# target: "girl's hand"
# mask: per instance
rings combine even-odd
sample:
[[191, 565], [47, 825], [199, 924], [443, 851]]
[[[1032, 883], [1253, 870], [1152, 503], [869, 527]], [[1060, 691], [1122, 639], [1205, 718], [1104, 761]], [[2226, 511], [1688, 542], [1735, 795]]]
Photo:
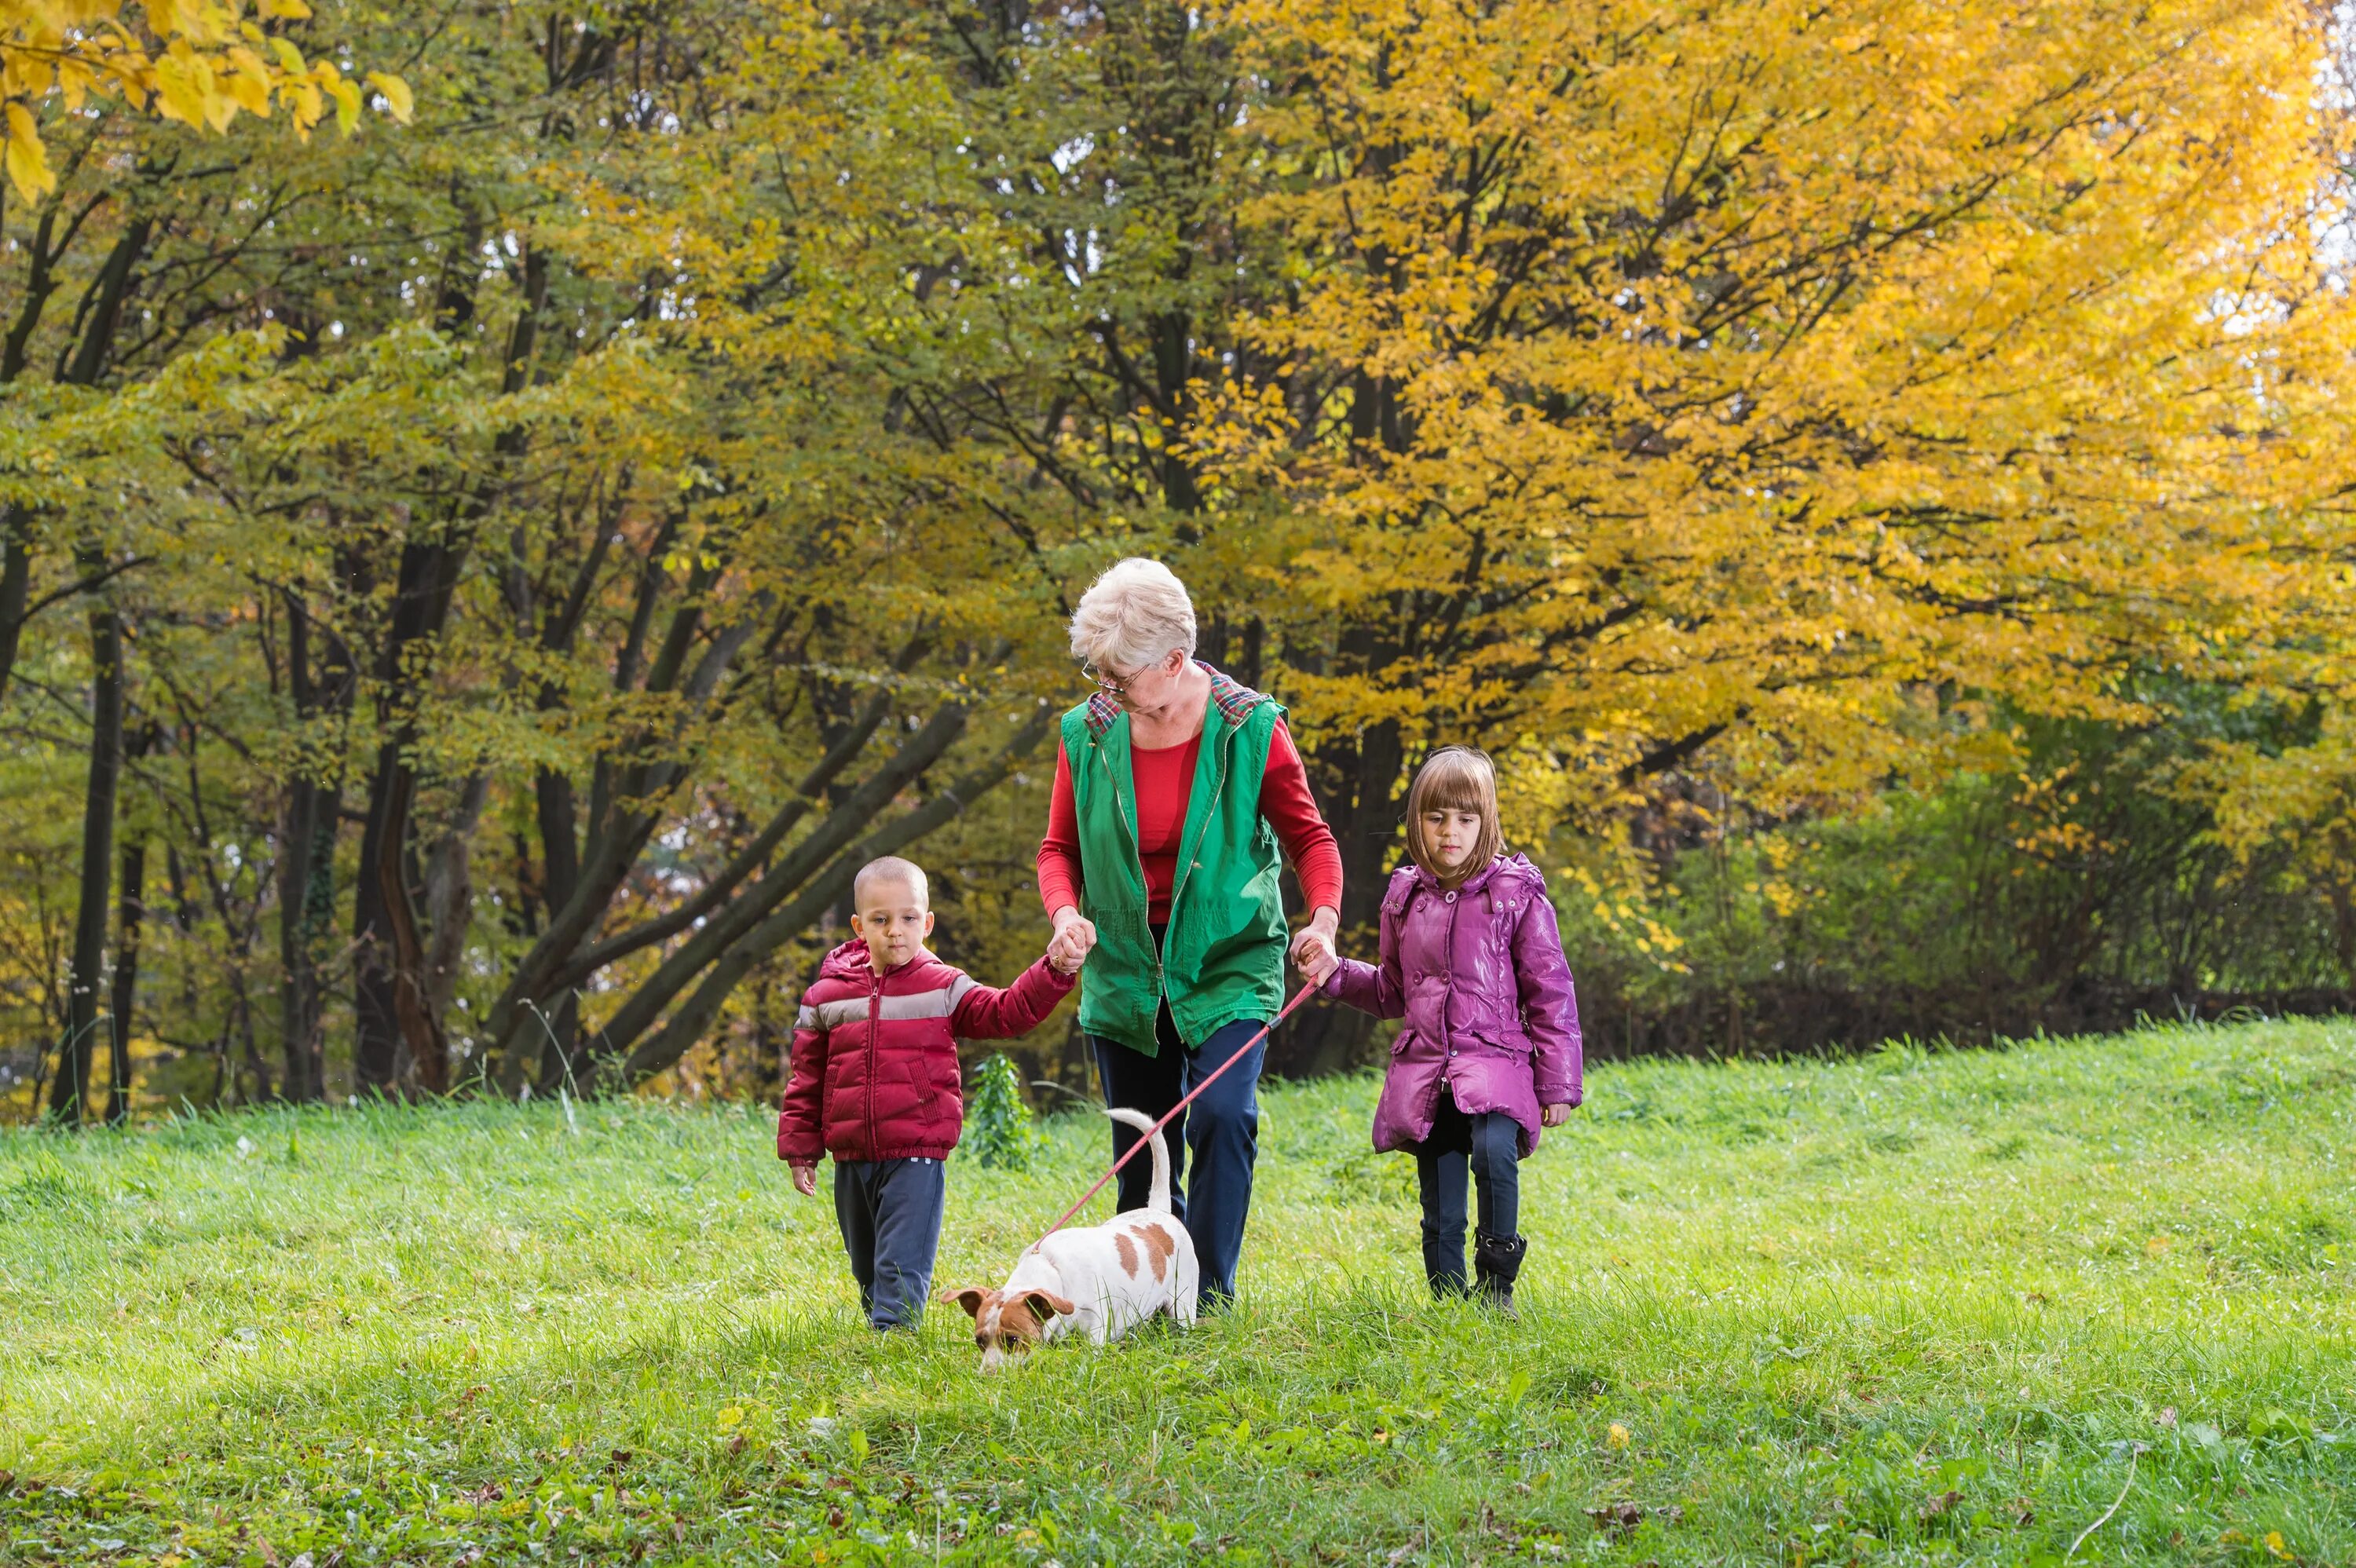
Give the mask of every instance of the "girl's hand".
[[815, 1163], [789, 1162], [789, 1168], [795, 1190], [805, 1196], [814, 1195], [817, 1183], [817, 1168]]
[[1565, 1124], [1569, 1119], [1575, 1105], [1567, 1102], [1543, 1106], [1541, 1112], [1541, 1123], [1544, 1127], [1556, 1127]]

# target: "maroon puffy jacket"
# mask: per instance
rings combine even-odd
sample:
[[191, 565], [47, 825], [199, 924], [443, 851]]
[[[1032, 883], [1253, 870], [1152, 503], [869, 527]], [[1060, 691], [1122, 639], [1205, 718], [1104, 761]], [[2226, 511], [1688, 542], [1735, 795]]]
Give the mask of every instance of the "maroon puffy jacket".
[[985, 987], [928, 952], [878, 976], [863, 942], [853, 940], [829, 953], [802, 1002], [791, 1047], [790, 1076], [783, 1095], [778, 1124], [778, 1156], [791, 1162], [814, 1163], [823, 1151], [841, 1161], [946, 1157], [958, 1142], [962, 1124], [961, 1080], [957, 1039], [1011, 1039], [1026, 1033], [1049, 1014], [1075, 983], [1041, 959], [1004, 990]]

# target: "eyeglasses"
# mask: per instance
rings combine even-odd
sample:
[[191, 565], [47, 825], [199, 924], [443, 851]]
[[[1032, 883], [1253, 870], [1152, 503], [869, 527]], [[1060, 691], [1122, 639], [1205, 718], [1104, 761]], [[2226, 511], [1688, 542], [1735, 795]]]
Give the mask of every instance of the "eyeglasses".
[[1136, 674], [1124, 677], [1109, 678], [1102, 667], [1093, 663], [1083, 665], [1083, 675], [1102, 692], [1114, 697], [1122, 697], [1126, 695], [1129, 685], [1137, 677]]

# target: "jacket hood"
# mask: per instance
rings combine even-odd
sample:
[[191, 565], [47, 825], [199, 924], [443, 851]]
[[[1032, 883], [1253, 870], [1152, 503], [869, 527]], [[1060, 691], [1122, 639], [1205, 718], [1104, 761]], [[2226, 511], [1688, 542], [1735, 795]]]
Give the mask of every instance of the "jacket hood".
[[[1477, 891], [1493, 879], [1519, 881], [1541, 894], [1547, 888], [1543, 875], [1526, 855], [1517, 852], [1501, 856], [1461, 883], [1455, 891], [1462, 894]], [[1433, 874], [1411, 861], [1399, 869], [1423, 886], [1436, 891], [1443, 890], [1443, 883]]]
[[820, 978], [852, 981], [864, 985], [873, 977], [872, 957], [864, 941], [853, 938], [828, 953], [822, 961], [819, 973]]

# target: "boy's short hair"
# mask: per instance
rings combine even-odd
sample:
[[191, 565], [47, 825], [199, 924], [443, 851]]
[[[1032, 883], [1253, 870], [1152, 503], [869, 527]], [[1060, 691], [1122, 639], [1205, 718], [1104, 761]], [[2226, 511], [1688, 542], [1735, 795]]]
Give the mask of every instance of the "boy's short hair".
[[[1417, 865], [1442, 880], [1461, 880], [1480, 870], [1504, 851], [1495, 773], [1493, 761], [1478, 749], [1450, 745], [1432, 752], [1410, 785], [1407, 808], [1407, 840], [1410, 856]], [[1477, 814], [1483, 823], [1472, 853], [1452, 877], [1441, 870], [1425, 838], [1422, 816], [1435, 808], [1459, 810]]]
[[895, 856], [887, 856], [870, 861], [856, 873], [852, 889], [853, 910], [863, 903], [868, 890], [875, 884], [887, 881], [901, 882], [914, 888], [919, 906], [929, 908], [929, 884], [926, 873], [913, 861]]

